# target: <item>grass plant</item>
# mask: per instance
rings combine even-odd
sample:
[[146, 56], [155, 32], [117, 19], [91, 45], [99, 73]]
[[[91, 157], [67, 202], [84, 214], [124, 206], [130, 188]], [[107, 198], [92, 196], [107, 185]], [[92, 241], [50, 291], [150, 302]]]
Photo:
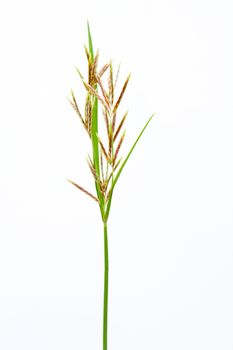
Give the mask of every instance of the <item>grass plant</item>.
[[[91, 144], [92, 154], [87, 157], [88, 165], [93, 177], [95, 188], [95, 194], [91, 193], [75, 182], [71, 180], [68, 181], [95, 201], [99, 206], [101, 217], [103, 224], [104, 252], [104, 285], [103, 308], [103, 350], [107, 350], [108, 345], [108, 287], [109, 267], [108, 244], [108, 220], [110, 212], [113, 194], [117, 183], [124, 168], [136, 145], [153, 117], [153, 115], [149, 118], [136, 139], [128, 153], [123, 159], [120, 155], [121, 147], [125, 137], [125, 131], [124, 126], [128, 113], [125, 113], [118, 119], [118, 110], [126, 91], [130, 79], [130, 75], [127, 76], [118, 96], [116, 96], [116, 87], [119, 71], [114, 75], [113, 65], [111, 61], [107, 62], [101, 69], [98, 68], [99, 50], [95, 54], [89, 24], [87, 24], [88, 38], [88, 47], [84, 46], [88, 69], [88, 76], [86, 80], [77, 68], [77, 72], [83, 84], [86, 93], [86, 97], [84, 111], [81, 112], [73, 91], [71, 90], [70, 102], [78, 116], [86, 132]], [[106, 142], [99, 136], [99, 123], [103, 123], [106, 131]], [[107, 84], [103, 82], [104, 76], [107, 76]], [[101, 117], [98, 116], [101, 111]]]

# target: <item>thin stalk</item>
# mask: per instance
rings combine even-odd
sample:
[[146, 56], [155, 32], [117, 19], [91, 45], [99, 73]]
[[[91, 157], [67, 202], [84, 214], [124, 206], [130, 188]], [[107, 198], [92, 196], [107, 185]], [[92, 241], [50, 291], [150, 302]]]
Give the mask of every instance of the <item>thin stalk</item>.
[[107, 222], [104, 222], [104, 294], [103, 313], [103, 350], [107, 350], [107, 335], [108, 317], [108, 281], [109, 267], [108, 248], [108, 237], [107, 226]]

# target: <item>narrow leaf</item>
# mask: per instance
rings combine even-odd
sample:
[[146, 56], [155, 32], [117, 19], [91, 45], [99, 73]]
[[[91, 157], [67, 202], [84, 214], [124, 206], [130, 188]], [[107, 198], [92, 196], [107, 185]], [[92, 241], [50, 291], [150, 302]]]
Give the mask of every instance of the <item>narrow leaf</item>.
[[[99, 145], [97, 136], [98, 132], [98, 99], [95, 94], [94, 100], [94, 102], [92, 112], [92, 122], [91, 131], [92, 147], [93, 159], [94, 167], [98, 177], [100, 174], [99, 153]], [[95, 181], [95, 185], [97, 194], [99, 200], [99, 204], [102, 217], [103, 219], [104, 211], [104, 199], [100, 189], [99, 183]], [[94, 61], [94, 53], [92, 40], [90, 28], [89, 24], [87, 21], [88, 33], [88, 39], [89, 51], [92, 61], [93, 63]], [[96, 90], [96, 94], [98, 94], [97, 92]]]
[[114, 179], [112, 186], [112, 190], [114, 188], [124, 167], [133, 151], [135, 147], [142, 135], [149, 123], [152, 119], [154, 115], [154, 113], [149, 119], [138, 136], [130, 150], [127, 156], [123, 162], [115, 178]]
[[106, 210], [105, 215], [105, 220], [107, 220], [108, 219], [111, 203], [113, 191], [115, 186], [124, 167], [133, 151], [135, 147], [142, 135], [148, 125], [152, 119], [154, 115], [154, 113], [149, 119], [141, 131], [134, 143], [125, 159], [121, 165], [121, 166], [116, 176], [113, 180], [111, 188], [109, 191], [108, 196], [109, 200], [108, 201]]
[[89, 23], [90, 22], [87, 22], [88, 34], [88, 38], [89, 52], [91, 57], [92, 63], [94, 60], [94, 53], [91, 34]]

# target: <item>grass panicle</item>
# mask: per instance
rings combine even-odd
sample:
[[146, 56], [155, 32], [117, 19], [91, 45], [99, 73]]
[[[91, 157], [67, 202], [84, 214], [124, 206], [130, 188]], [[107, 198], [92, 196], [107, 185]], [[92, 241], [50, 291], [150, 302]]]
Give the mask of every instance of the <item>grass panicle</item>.
[[[96, 196], [89, 192], [72, 180], [66, 179], [74, 186], [97, 202], [99, 206], [102, 220], [104, 225], [104, 246], [105, 262], [104, 285], [103, 332], [103, 350], [107, 350], [107, 322], [108, 300], [108, 251], [107, 226], [112, 200], [114, 190], [117, 182], [136, 145], [153, 117], [153, 114], [146, 123], [137, 137], [134, 143], [125, 157], [119, 157], [125, 137], [125, 130], [122, 131], [128, 112], [124, 113], [118, 122], [117, 116], [119, 106], [126, 92], [131, 75], [128, 75], [121, 89], [118, 97], [115, 102], [116, 95], [115, 91], [119, 78], [120, 64], [115, 75], [111, 59], [98, 70], [99, 54], [98, 49], [95, 55], [89, 23], [87, 23], [88, 41], [88, 46], [84, 45], [84, 49], [87, 60], [88, 70], [88, 76], [85, 78], [77, 68], [76, 69], [86, 91], [86, 97], [83, 115], [78, 106], [73, 90], [71, 90], [71, 97], [69, 100], [72, 106], [89, 136], [92, 151], [92, 155], [87, 157], [87, 162], [95, 184]], [[102, 133], [104, 128], [107, 137], [103, 139], [99, 133], [99, 128]], [[103, 79], [104, 73], [108, 73], [106, 87]], [[102, 115], [99, 119], [99, 108]]]

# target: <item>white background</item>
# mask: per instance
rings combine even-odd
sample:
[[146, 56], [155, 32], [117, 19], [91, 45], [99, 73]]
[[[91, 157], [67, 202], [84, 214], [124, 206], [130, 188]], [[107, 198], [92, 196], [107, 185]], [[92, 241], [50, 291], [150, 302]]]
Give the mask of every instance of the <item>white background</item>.
[[102, 328], [103, 261], [103, 237], [99, 212], [95, 203], [68, 183], [66, 177], [77, 181], [93, 192], [94, 188], [85, 159], [89, 150], [86, 136], [67, 100], [72, 86], [79, 96], [80, 85], [75, 69], [78, 65], [85, 74], [85, 56], [82, 44], [86, 42], [86, 18], [90, 20], [95, 48], [100, 48], [100, 60], [103, 64], [110, 58], [122, 63], [121, 84], [128, 72], [132, 71], [132, 78], [124, 102], [124, 110], [129, 109], [125, 153], [148, 117], [155, 111], [156, 116], [137, 147], [116, 188], [109, 224], [110, 276], [109, 299], [109, 350], [223, 350], [233, 350], [233, 184], [233, 50], [232, 45], [233, 23], [233, 2], [229, 0], [206, 0], [186, 1], [182, 0], [134, 1], [29, 1], [2, 1], [0, 12], [1, 53], [0, 76], [0, 349], [5, 350], [101, 350]]

